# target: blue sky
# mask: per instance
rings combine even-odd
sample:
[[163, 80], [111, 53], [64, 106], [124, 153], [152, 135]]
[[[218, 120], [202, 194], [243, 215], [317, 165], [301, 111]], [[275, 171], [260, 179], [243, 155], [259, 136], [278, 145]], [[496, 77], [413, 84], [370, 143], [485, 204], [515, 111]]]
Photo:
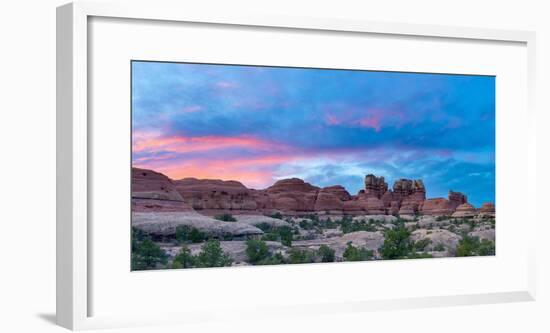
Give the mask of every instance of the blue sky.
[[239, 180], [250, 188], [265, 188], [280, 178], [298, 177], [318, 186], [343, 185], [353, 195], [363, 187], [363, 177], [370, 172], [383, 177], [391, 184], [398, 178], [424, 179], [428, 197], [446, 197], [449, 190], [464, 192], [476, 207], [487, 201], [494, 202], [495, 182], [495, 77], [477, 76], [313, 69], [148, 62], [134, 62], [132, 66], [133, 165], [156, 170], [176, 179], [189, 177]]

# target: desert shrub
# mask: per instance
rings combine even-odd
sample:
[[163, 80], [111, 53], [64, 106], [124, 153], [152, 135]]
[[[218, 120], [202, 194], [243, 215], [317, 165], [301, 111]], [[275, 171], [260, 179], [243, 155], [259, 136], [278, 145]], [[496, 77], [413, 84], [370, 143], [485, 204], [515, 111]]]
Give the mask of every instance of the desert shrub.
[[146, 238], [141, 241], [136, 240], [136, 242], [132, 244], [131, 263], [131, 270], [143, 270], [156, 269], [160, 265], [165, 265], [167, 261], [167, 256], [165, 252], [154, 242], [150, 238]]
[[225, 233], [220, 236], [220, 238], [221, 240], [226, 241], [230, 241], [234, 240], [234, 235], [230, 233]]
[[274, 232], [270, 232], [262, 235], [261, 240], [264, 241], [279, 241], [279, 237], [280, 237], [278, 233]]
[[433, 258], [433, 256], [431, 254], [423, 252], [412, 252], [405, 258], [412, 259], [416, 259], [429, 258]]
[[257, 262], [256, 265], [274, 265], [286, 263], [282, 254], [278, 252], [279, 253], [273, 254], [275, 255], [270, 255], [267, 257]]
[[336, 228], [337, 224], [329, 217], [328, 218], [320, 220], [318, 224], [319, 227], [323, 229], [331, 229]]
[[175, 236], [176, 240], [180, 243], [192, 242], [193, 243], [199, 243], [207, 239], [207, 235], [196, 228], [185, 225], [181, 225], [176, 227], [176, 231]]
[[283, 220], [283, 216], [280, 212], [276, 212], [276, 213], [269, 215], [266, 216], [277, 219]]
[[301, 228], [305, 230], [310, 230], [315, 228], [315, 225], [313, 221], [309, 221], [304, 219], [299, 222], [300, 229]]
[[348, 218], [345, 217], [339, 222], [341, 230], [344, 234], [359, 231], [366, 231], [373, 232], [377, 230], [376, 226], [380, 224], [380, 222], [375, 221], [371, 218], [367, 223], [365, 220], [355, 221], [348, 217]]
[[485, 239], [482, 239], [480, 243], [477, 251], [478, 255], [482, 256], [495, 255], [495, 243], [489, 240]]
[[176, 256], [173, 261], [172, 266], [172, 268], [176, 269], [179, 268], [190, 268], [195, 266], [195, 257], [191, 255], [189, 248], [185, 246], [183, 246], [180, 251]]
[[197, 268], [198, 267], [217, 267], [230, 266], [233, 260], [228, 254], [224, 252], [218, 240], [209, 240], [201, 247], [201, 251], [195, 258]]
[[214, 216], [214, 219], [221, 220], [219, 221], [232, 222], [236, 222], [237, 220], [235, 217], [230, 214], [225, 213], [223, 214], [222, 214]]
[[317, 214], [311, 214], [307, 215], [307, 218], [314, 222], [318, 222], [319, 220], [319, 218]]
[[287, 226], [281, 226], [276, 229], [276, 230], [280, 237], [281, 243], [283, 245], [287, 246], [291, 246], [291, 245], [293, 238], [293, 231], [291, 227]]
[[261, 238], [262, 241], [280, 241], [283, 245], [287, 246], [291, 246], [293, 238], [294, 230], [289, 226], [272, 227], [270, 226], [262, 226], [261, 228], [265, 233]]
[[343, 254], [345, 261], [363, 261], [372, 259], [373, 255], [373, 251], [369, 250], [366, 248], [362, 247], [358, 248], [359, 247], [354, 247], [351, 242], [348, 242], [347, 246]]
[[318, 251], [318, 255], [321, 259], [321, 262], [334, 262], [335, 260], [335, 250], [324, 244], [319, 247]]
[[260, 229], [264, 232], [267, 233], [272, 231], [273, 229], [272, 225], [268, 223], [264, 222], [260, 223], [255, 225], [255, 226]]
[[410, 239], [410, 231], [401, 226], [391, 230], [386, 230], [384, 235], [385, 239], [380, 251], [383, 259], [396, 259], [406, 257], [410, 252], [412, 247], [412, 243]]
[[437, 221], [442, 221], [446, 220], [450, 218], [449, 216], [438, 216], [434, 219]]
[[207, 239], [207, 238], [206, 234], [196, 228], [192, 228], [188, 236], [188, 238], [191, 242], [195, 243], [199, 243]]
[[441, 243], [439, 243], [435, 245], [434, 250], [435, 251], [441, 252], [445, 251], [445, 246]]
[[292, 264], [311, 263], [315, 262], [315, 254], [310, 251], [293, 248], [290, 252], [289, 257], [288, 263]]
[[494, 242], [485, 239], [480, 241], [478, 237], [471, 237], [465, 234], [461, 240], [460, 240], [456, 250], [456, 256], [462, 257], [463, 256], [480, 256], [495, 255], [495, 246]]
[[134, 247], [134, 245], [136, 245], [140, 242], [146, 239], [150, 239], [150, 237], [147, 233], [137, 228], [133, 227], [131, 228], [131, 232], [132, 250]]
[[425, 239], [422, 239], [413, 243], [413, 250], [416, 251], [424, 251], [427, 246], [433, 242], [429, 239], [427, 238], [423, 238]]
[[268, 258], [270, 253], [267, 245], [264, 241], [258, 240], [248, 240], [246, 243], [246, 247], [245, 251], [248, 257], [250, 263], [255, 264], [259, 262]]

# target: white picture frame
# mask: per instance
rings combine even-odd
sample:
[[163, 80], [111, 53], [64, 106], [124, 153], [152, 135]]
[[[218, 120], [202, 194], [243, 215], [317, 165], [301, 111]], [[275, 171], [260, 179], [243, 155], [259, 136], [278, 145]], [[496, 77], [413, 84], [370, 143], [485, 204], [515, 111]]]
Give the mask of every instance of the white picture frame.
[[[87, 21], [93, 17], [215, 24], [230, 26], [267, 27], [286, 29], [302, 29], [326, 32], [344, 32], [400, 36], [474, 40], [481, 42], [510, 42], [524, 44], [527, 49], [527, 111], [528, 127], [521, 130], [528, 136], [528, 159], [527, 195], [534, 199], [536, 193], [535, 156], [535, 132], [536, 114], [534, 104], [535, 49], [536, 37], [534, 32], [393, 23], [369, 22], [328, 18], [249, 15], [194, 11], [189, 5], [175, 3], [168, 6], [140, 2], [124, 5], [82, 2], [77, 2], [57, 8], [57, 264], [57, 324], [73, 330], [167, 323], [194, 322], [223, 318], [231, 314], [213, 313], [211, 317], [194, 314], [162, 313], [146, 317], [129, 315], [101, 316], [91, 314], [89, 310], [92, 301], [90, 295], [91, 288], [89, 266], [90, 257], [88, 216], [89, 176], [89, 117], [88, 113], [89, 57], [88, 43], [90, 38]], [[310, 304], [307, 308], [294, 305], [275, 307], [268, 315], [266, 311], [250, 309], [246, 312], [257, 316], [294, 315], [308, 315], [321, 313], [443, 306], [450, 305], [527, 301], [535, 299], [535, 250], [529, 247], [525, 272], [528, 282], [524, 289], [497, 292], [402, 298]], [[536, 208], [532, 199], [529, 223], [534, 224], [536, 220]]]

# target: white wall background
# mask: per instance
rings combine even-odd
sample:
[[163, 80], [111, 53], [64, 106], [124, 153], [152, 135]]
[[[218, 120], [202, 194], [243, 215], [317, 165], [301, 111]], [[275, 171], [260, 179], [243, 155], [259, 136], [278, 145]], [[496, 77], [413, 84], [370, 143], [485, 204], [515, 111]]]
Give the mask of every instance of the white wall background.
[[[56, 332], [64, 330], [53, 325], [55, 318], [55, 7], [65, 2], [58, 0], [46, 0], [8, 1], [2, 0], [0, 8], [0, 277], [0, 332]], [[505, 1], [501, 0], [386, 0], [330, 1], [280, 0], [248, 1], [244, 0], [218, 1], [201, 0], [199, 5], [218, 10], [237, 7], [245, 11], [253, 10], [273, 13], [350, 18], [380, 21], [458, 25], [511, 29], [532, 30], [538, 33], [537, 101], [539, 110], [538, 129], [538, 186], [539, 226], [537, 232], [539, 249], [538, 256], [538, 301], [529, 303], [490, 305], [414, 310], [314, 317], [267, 323], [253, 320], [186, 327], [141, 328], [134, 331], [147, 332], [194, 330], [213, 332], [281, 332], [387, 331], [428, 332], [550, 332], [550, 229], [544, 209], [550, 196], [545, 189], [550, 187], [550, 178], [545, 178], [545, 171], [549, 170], [550, 124], [550, 101], [546, 98], [550, 83], [550, 25], [548, 1], [526, 0]]]

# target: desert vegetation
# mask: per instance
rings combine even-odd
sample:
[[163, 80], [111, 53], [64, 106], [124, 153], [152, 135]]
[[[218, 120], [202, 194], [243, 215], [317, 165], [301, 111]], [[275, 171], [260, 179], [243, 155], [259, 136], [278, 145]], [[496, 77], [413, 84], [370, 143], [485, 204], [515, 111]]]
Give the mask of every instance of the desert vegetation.
[[[347, 262], [378, 260], [414, 259], [448, 257], [487, 256], [495, 254], [494, 232], [495, 220], [490, 217], [475, 217], [453, 218], [449, 216], [410, 216], [406, 217], [394, 216], [330, 216], [314, 214], [286, 216], [280, 213], [267, 216], [257, 216], [257, 222], [250, 216], [246, 217], [246, 225], [253, 225], [259, 232], [255, 234], [240, 235], [237, 233], [223, 232], [187, 225], [176, 226], [173, 236], [166, 236], [157, 241], [155, 236], [137, 228], [132, 228], [132, 270], [201, 268], [252, 265], [266, 265]], [[237, 225], [241, 223], [238, 215], [217, 215], [213, 219], [224, 223]]]

